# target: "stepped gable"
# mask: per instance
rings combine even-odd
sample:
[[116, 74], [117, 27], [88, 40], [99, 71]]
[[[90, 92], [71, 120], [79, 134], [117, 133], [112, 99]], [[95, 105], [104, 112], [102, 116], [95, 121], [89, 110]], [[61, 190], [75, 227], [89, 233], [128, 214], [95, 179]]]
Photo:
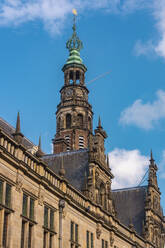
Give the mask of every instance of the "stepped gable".
[[84, 179], [85, 171], [89, 170], [88, 169], [88, 149], [82, 149], [82, 150], [66, 152], [61, 153], [57, 154], [52, 154], [43, 156], [42, 158], [47, 164], [51, 170], [58, 174], [60, 174], [59, 173], [62, 163], [65, 171], [65, 177], [68, 181], [71, 184], [77, 189], [81, 191], [84, 183]]
[[130, 223], [134, 225], [133, 226], [136, 232], [140, 235], [142, 234], [142, 228], [145, 217], [145, 198], [147, 190], [147, 186], [140, 186], [142, 187], [129, 188], [116, 190], [112, 190], [112, 195], [117, 213], [117, 216], [121, 223], [129, 227]]

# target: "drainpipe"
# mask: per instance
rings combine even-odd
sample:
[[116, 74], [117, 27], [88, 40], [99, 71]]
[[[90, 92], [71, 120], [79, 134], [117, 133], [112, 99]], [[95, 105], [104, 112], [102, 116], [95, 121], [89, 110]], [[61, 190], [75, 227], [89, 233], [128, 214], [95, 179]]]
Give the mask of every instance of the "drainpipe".
[[59, 248], [62, 248], [62, 230], [63, 232], [62, 227], [62, 221], [63, 215], [62, 217], [63, 213], [63, 210], [65, 206], [65, 201], [62, 199], [60, 199], [59, 204]]

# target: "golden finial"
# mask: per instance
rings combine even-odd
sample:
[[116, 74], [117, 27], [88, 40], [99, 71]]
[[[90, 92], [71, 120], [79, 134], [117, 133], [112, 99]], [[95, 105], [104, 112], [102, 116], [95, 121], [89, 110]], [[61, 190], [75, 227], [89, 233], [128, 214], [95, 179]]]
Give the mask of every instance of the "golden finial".
[[72, 9], [72, 13], [76, 16], [78, 15], [77, 12], [77, 10], [76, 9]]

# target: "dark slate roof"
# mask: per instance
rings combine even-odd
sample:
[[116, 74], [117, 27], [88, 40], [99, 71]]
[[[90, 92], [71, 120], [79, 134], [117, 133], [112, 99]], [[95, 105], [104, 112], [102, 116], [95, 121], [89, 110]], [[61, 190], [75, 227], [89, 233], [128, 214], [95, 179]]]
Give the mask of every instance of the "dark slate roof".
[[129, 227], [130, 221], [133, 223], [135, 229], [140, 236], [142, 233], [142, 226], [145, 216], [145, 210], [144, 212], [145, 204], [145, 199], [147, 188], [146, 186], [142, 186], [140, 187], [131, 188], [115, 190], [112, 191], [112, 195], [114, 202], [115, 208], [117, 212], [117, 216], [121, 223]]
[[[11, 135], [15, 132], [15, 128], [13, 127], [8, 123], [0, 117], [0, 129], [2, 129], [2, 131], [3, 131], [11, 137], [13, 138], [13, 135]], [[25, 147], [29, 148], [33, 148], [31, 147], [36, 146], [34, 144], [25, 137], [24, 136], [22, 143]]]
[[46, 162], [50, 169], [54, 171], [55, 173], [59, 174], [59, 172], [62, 162], [66, 173], [65, 176], [65, 177], [76, 189], [81, 190], [82, 190], [84, 183], [85, 170], [88, 174], [88, 151], [87, 149], [83, 149], [81, 150], [75, 151], [65, 152], [58, 154], [52, 154], [43, 156], [42, 159]]

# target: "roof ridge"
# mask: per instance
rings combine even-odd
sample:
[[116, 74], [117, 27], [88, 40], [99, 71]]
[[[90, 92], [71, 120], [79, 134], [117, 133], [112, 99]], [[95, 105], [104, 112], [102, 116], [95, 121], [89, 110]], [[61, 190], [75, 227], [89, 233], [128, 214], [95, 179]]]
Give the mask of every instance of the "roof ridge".
[[142, 186], [137, 186], [125, 188], [117, 189], [112, 189], [112, 192], [124, 191], [129, 190], [135, 190], [141, 188], [145, 188], [148, 186], [146, 185]]
[[[10, 128], [13, 129], [13, 134], [14, 132], [16, 128], [15, 128], [9, 123], [1, 117], [0, 116], [0, 121], [1, 121]], [[37, 146], [25, 136], [24, 135], [24, 139], [30, 143], [32, 144], [30, 145]]]

